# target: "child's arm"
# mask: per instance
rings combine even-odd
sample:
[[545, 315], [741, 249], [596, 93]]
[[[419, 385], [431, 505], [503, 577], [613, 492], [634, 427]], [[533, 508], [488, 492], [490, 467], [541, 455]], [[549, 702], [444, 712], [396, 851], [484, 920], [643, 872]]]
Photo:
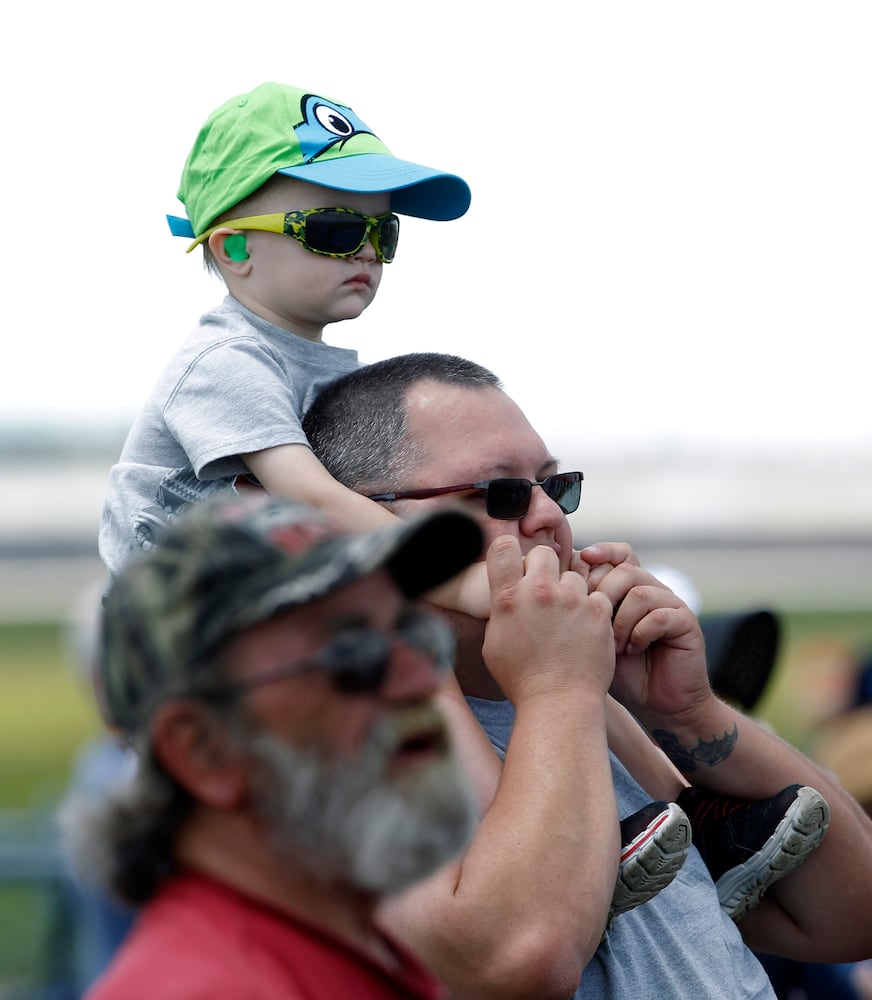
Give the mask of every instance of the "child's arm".
[[[609, 746], [640, 785], [656, 800], [674, 801], [689, 783], [665, 753], [650, 737], [635, 717], [609, 694], [606, 701], [607, 736]], [[600, 562], [585, 562], [581, 552], [573, 552], [570, 568], [585, 577], [591, 590], [621, 561], [638, 566], [638, 559], [628, 546], [611, 544], [600, 547], [603, 551], [594, 556], [592, 550], [583, 550]]]
[[675, 801], [683, 789], [689, 786], [688, 782], [660, 747], [654, 743], [639, 723], [626, 708], [609, 695], [606, 699], [606, 713], [608, 745], [640, 785], [656, 800]]
[[[355, 531], [367, 531], [389, 526], [397, 521], [396, 516], [377, 503], [343, 486], [329, 473], [306, 444], [282, 445], [243, 455], [242, 460], [264, 489], [271, 495], [304, 502], [320, 510], [333, 519]], [[478, 618], [488, 618], [490, 611], [490, 594], [484, 562], [474, 565], [427, 595], [431, 602], [446, 609], [460, 611]]]

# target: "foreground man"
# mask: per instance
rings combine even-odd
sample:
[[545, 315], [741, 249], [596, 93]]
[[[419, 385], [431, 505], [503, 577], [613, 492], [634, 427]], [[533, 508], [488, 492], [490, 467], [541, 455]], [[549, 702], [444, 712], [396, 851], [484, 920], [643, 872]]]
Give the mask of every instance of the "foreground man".
[[[830, 777], [790, 746], [715, 697], [709, 685], [701, 629], [687, 606], [641, 567], [627, 546], [610, 543], [583, 550], [588, 569], [578, 563], [567, 518], [552, 493], [558, 462], [492, 373], [460, 358], [426, 353], [389, 359], [343, 377], [322, 392], [303, 423], [318, 457], [338, 480], [408, 517], [459, 503], [480, 522], [489, 546], [489, 565], [501, 557], [489, 623], [454, 617], [460, 640], [456, 673], [461, 689], [504, 762], [477, 741], [460, 697], [450, 703], [468, 759], [476, 760], [477, 788], [490, 807], [464, 857], [390, 908], [394, 926], [461, 997], [693, 998], [772, 998], [775, 993], [750, 948], [819, 961], [845, 961], [872, 954], [868, 900], [872, 891], [872, 823]], [[626, 912], [602, 939], [602, 878], [613, 874], [618, 820], [654, 798], [672, 798], [678, 789], [660, 786], [660, 773], [632, 776], [605, 744], [605, 689], [593, 682], [596, 661], [579, 658], [576, 670], [555, 671], [535, 640], [516, 645], [529, 665], [520, 682], [502, 661], [508, 650], [490, 631], [515, 598], [521, 557], [540, 563], [547, 554], [566, 576], [586, 574], [592, 597], [604, 593], [615, 610], [612, 650], [618, 653], [611, 690], [642, 722], [695, 787], [723, 795], [764, 801], [795, 782], [818, 789], [831, 807], [830, 828], [820, 847], [736, 923], [721, 906], [712, 875], [694, 848], [673, 881], [650, 901]], [[543, 591], [541, 605], [530, 605], [530, 630], [541, 641], [567, 627], [570, 608], [555, 612]]]
[[443, 995], [438, 981], [373, 921], [378, 901], [433, 872], [464, 847], [475, 821], [475, 808], [433, 697], [453, 655], [453, 635], [442, 619], [413, 599], [468, 566], [481, 552], [481, 531], [466, 515], [448, 512], [368, 535], [340, 535], [310, 508], [261, 496], [199, 505], [167, 531], [160, 545], [127, 564], [107, 593], [97, 686], [105, 717], [131, 740], [138, 753], [137, 777], [111, 801], [85, 808], [69, 803], [64, 820], [83, 873], [100, 876], [125, 901], [143, 909], [109, 970], [88, 995], [93, 1000], [220, 1000], [336, 997], [433, 998]]

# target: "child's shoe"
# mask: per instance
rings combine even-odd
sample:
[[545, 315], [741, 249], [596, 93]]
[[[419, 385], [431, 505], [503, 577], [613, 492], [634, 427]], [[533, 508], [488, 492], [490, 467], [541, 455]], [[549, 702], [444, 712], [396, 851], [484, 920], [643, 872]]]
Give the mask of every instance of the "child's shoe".
[[622, 848], [617, 880], [607, 923], [607, 929], [616, 917], [648, 901], [670, 883], [684, 863], [691, 845], [691, 825], [682, 808], [675, 803], [653, 801], [620, 822]]
[[757, 905], [770, 886], [800, 865], [814, 852], [824, 837], [829, 821], [829, 807], [822, 795], [813, 788], [795, 783], [768, 799], [758, 801], [723, 797], [692, 786], [681, 792], [677, 800], [690, 818], [694, 844], [700, 852], [716, 884], [722, 909], [736, 921]]

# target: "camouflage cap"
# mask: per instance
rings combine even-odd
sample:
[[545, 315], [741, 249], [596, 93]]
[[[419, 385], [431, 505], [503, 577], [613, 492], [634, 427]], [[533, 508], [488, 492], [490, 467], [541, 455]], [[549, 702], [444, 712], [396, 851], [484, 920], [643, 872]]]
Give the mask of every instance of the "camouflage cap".
[[406, 596], [417, 597], [456, 575], [479, 556], [484, 541], [475, 521], [459, 511], [443, 511], [363, 535], [342, 533], [328, 520], [306, 505], [257, 494], [210, 500], [197, 504], [161, 534], [159, 545], [128, 562], [113, 582], [105, 597], [96, 683], [102, 713], [109, 724], [131, 733], [143, 724], [159, 701], [189, 691], [222, 643], [231, 636], [284, 610], [308, 603], [383, 567]]

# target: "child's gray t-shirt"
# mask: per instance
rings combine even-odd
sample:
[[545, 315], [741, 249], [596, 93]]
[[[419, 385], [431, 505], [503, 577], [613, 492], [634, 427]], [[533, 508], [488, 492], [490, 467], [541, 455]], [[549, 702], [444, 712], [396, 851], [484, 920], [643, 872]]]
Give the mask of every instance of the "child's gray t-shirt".
[[229, 295], [220, 306], [206, 313], [165, 369], [130, 430], [118, 463], [112, 468], [100, 526], [99, 551], [111, 575], [116, 574], [131, 554], [150, 547], [160, 530], [190, 504], [225, 489], [232, 489], [235, 480], [249, 471], [238, 456], [283, 444], [307, 444], [300, 419], [324, 384], [359, 367], [358, 352], [304, 339], [261, 319]]

